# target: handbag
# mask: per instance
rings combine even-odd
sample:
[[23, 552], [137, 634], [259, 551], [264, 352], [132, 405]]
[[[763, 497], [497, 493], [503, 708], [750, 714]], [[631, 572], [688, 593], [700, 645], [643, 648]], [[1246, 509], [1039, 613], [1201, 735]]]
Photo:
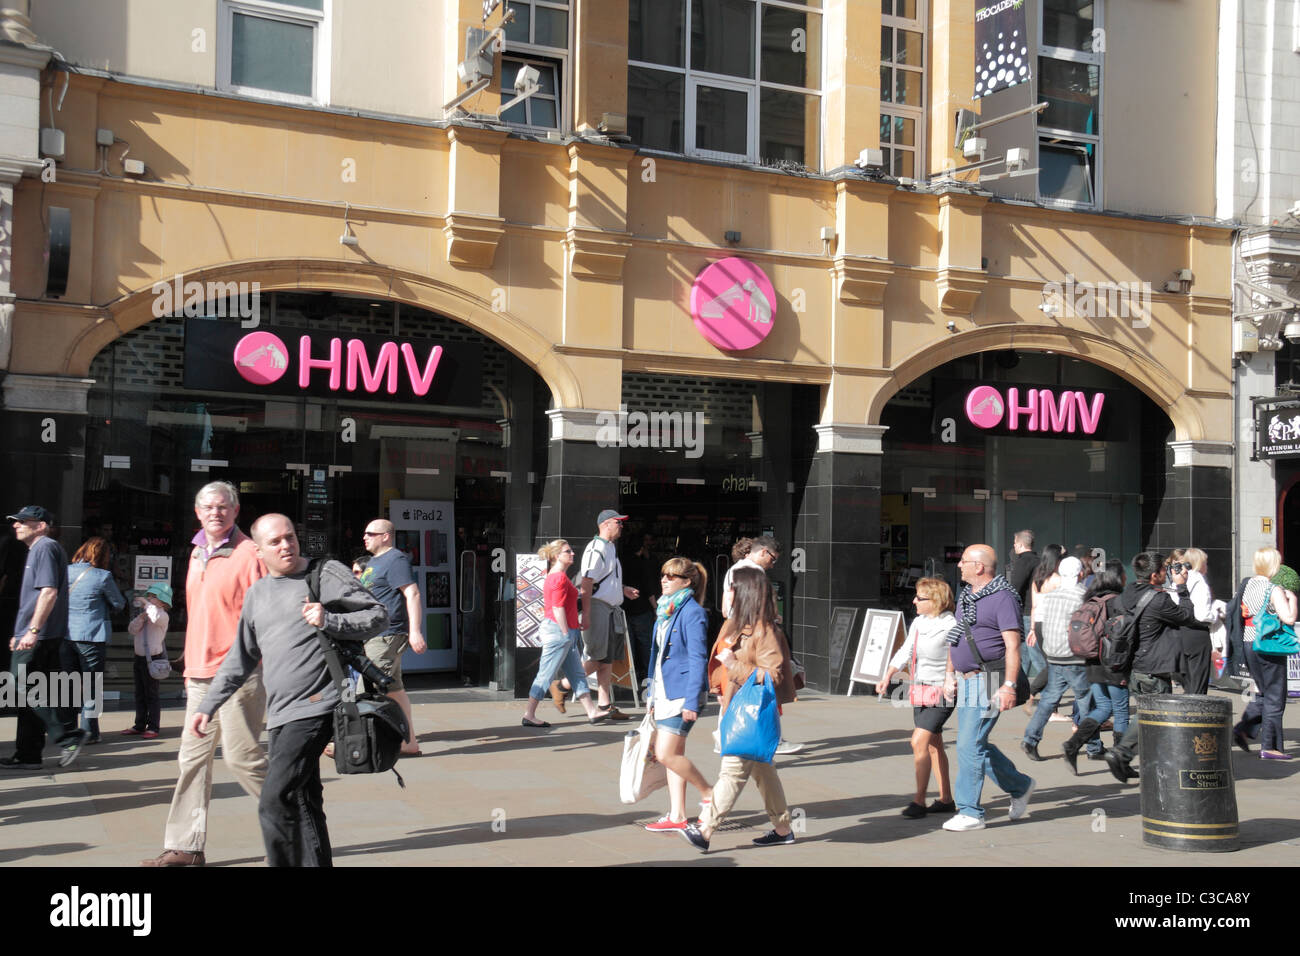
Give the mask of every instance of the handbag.
[[667, 784], [667, 769], [654, 758], [655, 725], [651, 708], [638, 727], [625, 734], [620, 774], [620, 801], [626, 804], [636, 803]]
[[[323, 651], [333, 684], [339, 690], [340, 698], [333, 712], [335, 755], [335, 769], [341, 774], [379, 773], [392, 770], [402, 788], [406, 785], [395, 769], [402, 745], [408, 737], [409, 727], [399, 704], [387, 696], [370, 693], [356, 694], [355, 686], [344, 671], [338, 644], [323, 631], [318, 629], [316, 635]], [[319, 583], [323, 560], [314, 559], [309, 566], [306, 582], [312, 603], [319, 601]]]
[[755, 669], [731, 699], [720, 723], [720, 751], [723, 756], [731, 756], [763, 763], [771, 763], [780, 740], [780, 722], [773, 680], [767, 679], [761, 685], [755, 681], [759, 670]]
[[147, 668], [149, 677], [156, 681], [162, 681], [171, 678], [174, 672], [165, 651], [164, 651], [148, 659]]
[[1284, 624], [1277, 615], [1271, 604], [1272, 585], [1266, 594], [1261, 611], [1255, 617], [1256, 634], [1253, 646], [1255, 652], [1276, 655], [1289, 655], [1300, 652], [1300, 643], [1297, 639], [1293, 626]]
[[943, 687], [934, 685], [920, 683], [917, 679], [917, 641], [914, 637], [911, 668], [912, 682], [909, 688], [909, 703], [915, 707], [939, 707], [943, 699]]

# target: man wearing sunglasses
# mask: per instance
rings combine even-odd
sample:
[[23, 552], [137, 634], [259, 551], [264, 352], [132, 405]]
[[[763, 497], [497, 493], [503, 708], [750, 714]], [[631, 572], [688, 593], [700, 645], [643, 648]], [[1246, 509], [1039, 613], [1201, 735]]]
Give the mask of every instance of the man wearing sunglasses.
[[363, 545], [371, 557], [359, 580], [386, 608], [390, 619], [389, 627], [381, 634], [366, 641], [365, 653], [393, 682], [385, 694], [399, 704], [407, 721], [410, 737], [400, 750], [403, 755], [414, 756], [420, 753], [415, 733], [410, 701], [401, 679], [401, 656], [408, 645], [417, 654], [423, 654], [427, 647], [423, 631], [423, 609], [419, 587], [412, 571], [410, 559], [405, 552], [394, 547], [394, 526], [389, 520], [375, 519], [369, 522], [363, 534]]

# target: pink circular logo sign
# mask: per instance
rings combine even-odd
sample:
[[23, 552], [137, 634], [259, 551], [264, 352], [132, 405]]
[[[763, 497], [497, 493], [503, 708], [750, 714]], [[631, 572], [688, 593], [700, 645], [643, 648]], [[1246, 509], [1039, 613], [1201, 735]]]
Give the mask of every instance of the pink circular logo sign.
[[971, 422], [980, 428], [989, 429], [995, 427], [1002, 421], [1005, 411], [1003, 396], [991, 386], [978, 386], [969, 392], [965, 402], [966, 415]]
[[280, 379], [288, 368], [288, 349], [280, 338], [269, 332], [260, 331], [247, 334], [236, 344], [233, 357], [236, 370], [247, 381], [256, 385], [269, 385]]
[[770, 332], [776, 308], [776, 296], [771, 282], [759, 267], [741, 258], [731, 257], [711, 264], [700, 273], [692, 288], [690, 306], [692, 318], [699, 332], [710, 342], [722, 350], [736, 351], [752, 348], [764, 340]]

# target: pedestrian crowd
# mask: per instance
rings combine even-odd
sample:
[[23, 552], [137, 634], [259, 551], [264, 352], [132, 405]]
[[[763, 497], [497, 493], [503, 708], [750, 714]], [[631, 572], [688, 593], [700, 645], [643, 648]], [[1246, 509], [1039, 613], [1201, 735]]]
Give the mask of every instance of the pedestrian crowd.
[[[915, 617], [876, 686], [882, 696], [908, 671], [915, 790], [902, 815], [913, 820], [946, 813], [945, 831], [981, 830], [986, 824], [981, 798], [986, 777], [1010, 796], [1010, 820], [1027, 818], [1036, 783], [989, 739], [1001, 715], [1022, 705], [1030, 713], [1019, 747], [1034, 762], [1052, 719], [1073, 722], [1061, 752], [1075, 775], [1080, 755], [1103, 761], [1122, 784], [1139, 776], [1136, 698], [1146, 694], [1205, 693], [1216, 675], [1249, 675], [1257, 692], [1231, 734], [1243, 751], [1258, 737], [1261, 759], [1286, 760], [1281, 723], [1300, 579], [1273, 548], [1261, 548], [1230, 604], [1213, 600], [1204, 552], [1195, 548], [1139, 553], [1128, 565], [1050, 544], [1037, 554], [1032, 531], [1017, 532], [1005, 574], [989, 544], [968, 545], [958, 561], [959, 590], [937, 576], [915, 582]], [[334, 755], [335, 709], [352, 688], [331, 678], [329, 646], [352, 646], [367, 689], [383, 691], [402, 715], [401, 754], [421, 753], [400, 668], [403, 652], [426, 650], [420, 589], [389, 520], [369, 521], [353, 566], [304, 558], [290, 517], [262, 514], [244, 535], [238, 526], [239, 494], [233, 485], [218, 480], [201, 487], [194, 501], [198, 526], [186, 570], [184, 671], [186, 698], [176, 782], [163, 832], [163, 851], [142, 866], [203, 866], [216, 744], [239, 785], [256, 800], [269, 866], [330, 866], [319, 759]], [[795, 701], [802, 673], [789, 648], [769, 574], [782, 550], [771, 535], [739, 539], [718, 595], [725, 623], [710, 646], [707, 571], [688, 556], [671, 556], [653, 574], [649, 534], [630, 553], [628, 579], [615, 548], [627, 517], [607, 508], [581, 555], [563, 538], [545, 543], [541, 655], [521, 720], [524, 729], [549, 729], [537, 710], [549, 697], [562, 714], [572, 699], [593, 725], [629, 719], [613, 702], [614, 665], [630, 650], [631, 673], [643, 679], [646, 719], [627, 741], [648, 733], [647, 759], [659, 766], [668, 806], [646, 831], [676, 833], [704, 853], [752, 778], [771, 824], [759, 847], [794, 843], [790, 812], [773, 757], [801, 746], [781, 737], [782, 708]], [[112, 612], [129, 603], [112, 577], [108, 541], [91, 536], [68, 562], [49, 510], [32, 504], [8, 517], [27, 554], [11, 647], [14, 673], [103, 675]], [[122, 734], [152, 741], [161, 734], [158, 682], [172, 673], [164, 644], [174, 600], [169, 584], [158, 582], [131, 598], [135, 720]], [[32, 700], [20, 708], [14, 749], [0, 768], [39, 770], [48, 734], [65, 768], [100, 738], [99, 699], [83, 693], [81, 701]], [[710, 781], [687, 754], [687, 742], [713, 691], [721, 701], [713, 749], [723, 756], [717, 779]], [[949, 764], [942, 733], [956, 715], [955, 771]], [[688, 814], [688, 789], [698, 795], [699, 813]], [[1073, 697], [1070, 717], [1057, 714], [1067, 694]], [[1100, 733], [1109, 724], [1114, 734], [1107, 749]], [[259, 744], [263, 725], [269, 731], [269, 751]]]

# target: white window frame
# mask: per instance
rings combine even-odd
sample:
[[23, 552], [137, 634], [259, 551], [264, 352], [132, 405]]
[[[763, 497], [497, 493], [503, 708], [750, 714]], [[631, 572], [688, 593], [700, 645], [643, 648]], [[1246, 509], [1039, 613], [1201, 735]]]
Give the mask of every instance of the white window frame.
[[[572, 133], [572, 84], [571, 55], [575, 25], [573, 4], [540, 0], [520, 0], [532, 8], [543, 7], [565, 11], [568, 30], [565, 49], [510, 40], [502, 35], [502, 53], [524, 59], [547, 61], [556, 64], [559, 87], [557, 93], [557, 126], [551, 127], [523, 124], [501, 120], [512, 128], [539, 134], [558, 131], [562, 133]], [[502, 67], [501, 85], [508, 89], [507, 80], [512, 86], [513, 78], [507, 78]], [[530, 35], [535, 27], [535, 20], [530, 9]]]
[[[513, 98], [513, 70], [507, 71], [505, 63], [506, 58], [538, 66], [546, 65], [555, 69], [557, 91], [554, 96], [556, 119], [556, 126], [547, 126], [534, 123], [521, 123], [509, 120], [502, 116], [500, 121], [513, 128], [542, 133], [566, 129], [565, 116], [565, 103], [564, 64], [555, 57], [532, 54], [518, 48], [503, 50], [500, 82], [503, 89], [497, 92]], [[542, 94], [538, 93], [516, 106], [525, 110], [526, 115], [531, 113], [531, 104]]]
[[[323, 0], [321, 11], [265, 0], [218, 0], [217, 89], [247, 97], [301, 105], [329, 105], [331, 85], [331, 7], [334, 0]], [[312, 94], [308, 97], [273, 90], [237, 85], [232, 82], [233, 33], [234, 18], [236, 14], [305, 26], [313, 28]]]
[[[906, 72], [919, 72], [921, 79], [921, 106], [916, 107], [880, 100], [880, 114], [914, 120], [916, 132], [915, 146], [897, 146], [891, 142], [887, 145], [883, 142], [879, 145], [888, 154], [887, 171], [893, 176], [893, 151], [913, 152], [913, 178], [923, 178], [928, 172], [925, 160], [926, 104], [928, 82], [929, 40], [926, 17], [928, 5], [924, 0], [918, 0], [916, 5], [918, 16], [914, 19], [882, 14], [880, 26], [920, 33], [922, 38], [922, 63], [919, 71], [905, 68]], [[880, 66], [885, 66], [882, 49]], [[898, 66], [891, 62], [888, 67], [895, 70]], [[891, 87], [891, 98], [894, 91]]]
[[[1041, 76], [1038, 59], [1046, 58], [1084, 64], [1095, 67], [1098, 75], [1098, 132], [1091, 135], [1065, 129], [1043, 126], [1036, 115], [1036, 144], [1039, 149], [1044, 143], [1066, 147], [1093, 147], [1091, 160], [1093, 201], [1089, 203], [1043, 195], [1040, 189], [1040, 176], [1034, 176], [1038, 203], [1058, 208], [1079, 209], [1103, 209], [1104, 205], [1101, 122], [1106, 115], [1104, 57], [1102, 53], [1046, 45], [1043, 38], [1044, 17], [1043, 0], [1038, 1], [1037, 54], [1033, 76], [1034, 102], [1040, 101], [1038, 95]], [[1104, 29], [1105, 6], [1103, 0], [1094, 0], [1093, 30]]]
[[[676, 74], [684, 78], [682, 154], [676, 154], [656, 148], [645, 148], [648, 152], [754, 165], [764, 161], [759, 154], [759, 122], [762, 90], [770, 89], [818, 97], [818, 172], [824, 167], [825, 145], [825, 9], [792, 0], [752, 0], [754, 8], [754, 77], [747, 78], [692, 69], [692, 0], [685, 0], [683, 67], [677, 67], [646, 61], [629, 61], [629, 67]], [[818, 61], [821, 73], [818, 89], [795, 87], [762, 79], [762, 11], [770, 5], [820, 17]], [[747, 122], [747, 154], [743, 155], [700, 149], [695, 143], [696, 89], [700, 85], [746, 92], [748, 101]]]

